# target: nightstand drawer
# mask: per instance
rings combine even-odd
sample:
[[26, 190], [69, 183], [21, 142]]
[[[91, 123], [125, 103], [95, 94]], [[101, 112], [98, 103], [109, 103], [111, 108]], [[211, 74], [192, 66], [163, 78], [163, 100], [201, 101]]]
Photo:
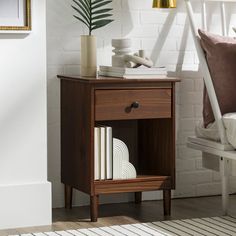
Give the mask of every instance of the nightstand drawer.
[[168, 89], [147, 89], [113, 90], [95, 90], [95, 120], [116, 120], [137, 119], [160, 118], [166, 118], [171, 117], [171, 89]]

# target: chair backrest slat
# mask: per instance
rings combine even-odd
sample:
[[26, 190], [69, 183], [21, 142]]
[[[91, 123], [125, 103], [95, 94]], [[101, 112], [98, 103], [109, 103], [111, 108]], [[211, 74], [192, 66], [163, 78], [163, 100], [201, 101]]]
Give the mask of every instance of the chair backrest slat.
[[221, 19], [222, 29], [222, 33], [225, 37], [227, 34], [226, 19], [225, 10], [225, 3], [223, 2], [219, 3], [221, 4]]
[[203, 0], [202, 3], [202, 28], [205, 30], [207, 30], [207, 19], [206, 8], [206, 4], [205, 0]]
[[[218, 2], [220, 2], [221, 21], [222, 33], [225, 37], [227, 34], [226, 17], [225, 8], [225, 2], [218, 0]], [[202, 15], [202, 29], [207, 30], [207, 17], [206, 2], [216, 2], [216, 0], [202, 0], [202, 13], [201, 11]], [[236, 2], [235, 0], [234, 1]]]
[[[189, 0], [185, 0], [187, 9], [187, 13], [190, 21], [190, 25], [193, 35], [193, 37], [195, 45], [198, 55], [200, 63], [200, 66], [204, 76], [204, 80], [213, 112], [216, 123], [217, 121], [217, 125], [220, 135], [221, 143], [224, 144], [228, 144], [228, 143], [225, 132], [225, 128], [223, 123], [222, 116], [217, 98], [214, 88], [208, 65], [206, 61], [205, 55], [201, 47], [200, 42], [199, 36], [197, 30], [194, 19], [194, 13], [192, 7], [191, 1]], [[221, 5], [221, 11], [222, 29], [223, 35], [227, 35], [226, 18], [225, 10], [225, 6], [224, 2], [236, 2], [236, 0], [226, 0], [222, 1], [220, 0], [203, 0], [202, 3], [202, 26], [204, 30], [207, 30], [207, 25], [206, 2], [219, 2]]]

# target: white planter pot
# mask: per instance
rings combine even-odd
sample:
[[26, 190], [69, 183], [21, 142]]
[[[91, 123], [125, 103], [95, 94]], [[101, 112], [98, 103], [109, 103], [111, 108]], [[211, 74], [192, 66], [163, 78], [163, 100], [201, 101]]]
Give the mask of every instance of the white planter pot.
[[97, 54], [96, 37], [91, 35], [81, 35], [81, 61], [80, 72], [81, 76], [84, 76], [95, 77], [97, 73]]

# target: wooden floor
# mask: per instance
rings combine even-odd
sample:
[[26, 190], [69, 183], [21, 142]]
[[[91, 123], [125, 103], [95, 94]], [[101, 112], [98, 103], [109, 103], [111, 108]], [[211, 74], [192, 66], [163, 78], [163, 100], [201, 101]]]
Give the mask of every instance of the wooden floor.
[[[99, 209], [99, 220], [95, 223], [91, 223], [89, 220], [89, 207], [78, 207], [71, 210], [59, 209], [53, 209], [53, 223], [51, 226], [17, 229], [0, 231], [0, 236], [5, 236], [11, 234], [17, 234], [52, 231], [73, 229], [93, 227], [109, 226], [119, 224], [126, 224], [140, 222], [148, 222], [164, 220], [162, 205], [162, 201], [146, 201], [139, 205], [132, 203], [111, 204], [105, 205], [101, 205]], [[178, 199], [172, 200], [172, 217], [168, 219], [178, 219], [202, 217], [222, 216], [221, 207], [221, 198], [217, 196], [218, 197], [204, 197], [198, 198]], [[236, 217], [236, 195], [230, 196], [230, 210], [229, 214]]]

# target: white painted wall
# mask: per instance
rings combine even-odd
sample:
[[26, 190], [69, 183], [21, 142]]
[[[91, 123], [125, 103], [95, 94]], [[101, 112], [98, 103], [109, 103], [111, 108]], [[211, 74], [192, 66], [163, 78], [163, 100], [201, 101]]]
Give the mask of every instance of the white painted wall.
[[33, 30], [29, 35], [11, 34], [0, 34], [0, 79], [1, 83], [0, 90], [0, 229], [51, 224], [51, 187], [49, 182], [47, 182], [47, 154], [46, 91], [46, 0], [32, 0], [32, 24]]
[[[220, 193], [220, 189], [219, 174], [202, 168], [201, 155], [199, 152], [191, 150], [186, 147], [186, 137], [193, 134], [195, 123], [201, 119], [203, 82], [202, 84], [201, 74], [198, 70], [198, 60], [186, 16], [183, 0], [177, 0], [178, 8], [170, 10], [157, 10], [151, 8], [152, 0], [113, 0], [114, 16], [115, 22], [101, 30], [95, 31], [98, 38], [98, 63], [105, 65], [111, 64], [111, 38], [129, 37], [133, 39], [133, 48], [137, 50], [141, 48], [146, 50], [155, 62], [156, 65], [166, 65], [171, 75], [178, 76], [183, 79], [177, 90], [177, 183], [174, 197], [200, 196], [216, 194]], [[63, 187], [60, 181], [60, 134], [59, 81], [56, 77], [57, 74], [79, 74], [80, 54], [80, 35], [87, 33], [84, 27], [72, 17], [73, 12], [70, 6], [73, 1], [67, 0], [47, 0], [47, 31], [48, 61], [48, 147], [49, 169], [49, 178], [53, 185], [53, 207], [63, 207]], [[208, 22], [213, 32], [220, 33], [219, 13], [214, 6], [210, 4], [209, 12], [212, 16]], [[121, 195], [107, 196], [101, 199], [104, 202], [127, 201], [132, 199], [132, 195]], [[89, 197], [77, 191], [74, 203], [76, 205], [84, 205], [89, 203]], [[235, 7], [231, 4], [226, 7], [228, 12], [228, 21], [231, 26], [236, 19], [236, 15], [231, 15], [232, 12], [236, 13]], [[161, 198], [161, 194], [154, 192], [144, 194], [146, 199], [154, 199]], [[200, 7], [199, 2], [195, 2], [194, 6], [196, 13], [196, 19], [200, 23]], [[232, 180], [234, 186], [236, 186], [235, 180]], [[229, 33], [233, 34], [232, 29]]]

